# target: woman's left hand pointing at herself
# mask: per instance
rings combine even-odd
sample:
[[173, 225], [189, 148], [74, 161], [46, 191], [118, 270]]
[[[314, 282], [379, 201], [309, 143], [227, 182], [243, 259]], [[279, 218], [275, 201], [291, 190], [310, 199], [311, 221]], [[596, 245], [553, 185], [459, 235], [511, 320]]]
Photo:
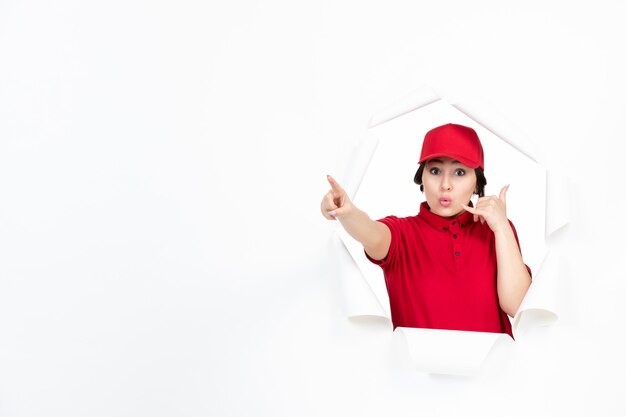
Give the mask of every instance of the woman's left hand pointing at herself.
[[480, 220], [483, 225], [485, 221], [494, 233], [503, 228], [509, 227], [509, 222], [506, 213], [506, 193], [510, 185], [507, 185], [501, 189], [499, 197], [493, 196], [482, 197], [478, 199], [476, 206], [473, 208], [463, 204], [462, 207], [467, 211], [474, 214], [474, 221]]

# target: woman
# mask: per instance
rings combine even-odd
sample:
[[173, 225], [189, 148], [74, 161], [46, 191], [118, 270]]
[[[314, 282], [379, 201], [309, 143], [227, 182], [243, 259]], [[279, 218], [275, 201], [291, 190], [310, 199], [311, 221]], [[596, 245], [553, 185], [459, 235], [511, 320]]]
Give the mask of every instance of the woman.
[[[363, 245], [367, 258], [382, 268], [389, 296], [393, 326], [475, 331], [507, 333], [512, 337], [511, 325], [507, 315], [514, 316], [531, 283], [530, 269], [524, 264], [514, 226], [506, 217], [506, 193], [509, 187], [505, 186], [498, 196], [484, 196], [485, 177], [483, 149], [477, 134], [472, 128], [456, 124], [448, 124], [431, 129], [424, 138], [417, 172], [414, 179], [426, 197], [417, 215], [403, 218], [391, 216], [375, 221], [351, 202], [346, 193], [332, 177], [327, 176], [332, 189], [324, 196], [321, 205], [322, 214], [329, 220], [338, 220], [349, 234]], [[469, 200], [474, 193], [479, 195], [475, 208]]]

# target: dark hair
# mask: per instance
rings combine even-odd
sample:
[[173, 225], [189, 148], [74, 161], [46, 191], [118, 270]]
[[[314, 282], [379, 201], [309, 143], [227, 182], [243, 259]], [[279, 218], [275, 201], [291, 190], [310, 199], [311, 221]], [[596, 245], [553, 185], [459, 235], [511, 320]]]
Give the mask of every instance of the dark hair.
[[[484, 173], [483, 169], [479, 167], [474, 169], [476, 176], [476, 193], [480, 197], [484, 197], [484, 189], [487, 183]], [[426, 165], [426, 161], [419, 166], [419, 167], [414, 177], [414, 182], [420, 186], [420, 192], [424, 190], [423, 186], [422, 177]]]

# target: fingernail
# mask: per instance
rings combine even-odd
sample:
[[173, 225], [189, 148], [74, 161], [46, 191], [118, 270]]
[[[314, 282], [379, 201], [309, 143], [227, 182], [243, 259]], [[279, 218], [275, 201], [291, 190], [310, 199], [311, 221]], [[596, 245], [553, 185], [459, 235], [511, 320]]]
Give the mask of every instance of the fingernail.
[[336, 216], [336, 211], [332, 210], [333, 211], [329, 211], [328, 214], [332, 216]]

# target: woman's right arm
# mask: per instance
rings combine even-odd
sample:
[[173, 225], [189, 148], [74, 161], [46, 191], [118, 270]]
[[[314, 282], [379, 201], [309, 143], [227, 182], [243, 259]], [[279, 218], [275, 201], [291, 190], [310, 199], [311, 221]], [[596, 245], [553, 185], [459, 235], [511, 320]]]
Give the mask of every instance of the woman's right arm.
[[323, 198], [321, 204], [321, 210], [324, 217], [330, 220], [339, 220], [343, 228], [356, 240], [362, 244], [367, 254], [374, 260], [381, 260], [386, 257], [390, 246], [391, 238], [391, 233], [389, 229], [385, 224], [373, 220], [364, 212], [356, 207], [351, 201], [343, 188], [330, 176], [326, 176], [332, 188]]

